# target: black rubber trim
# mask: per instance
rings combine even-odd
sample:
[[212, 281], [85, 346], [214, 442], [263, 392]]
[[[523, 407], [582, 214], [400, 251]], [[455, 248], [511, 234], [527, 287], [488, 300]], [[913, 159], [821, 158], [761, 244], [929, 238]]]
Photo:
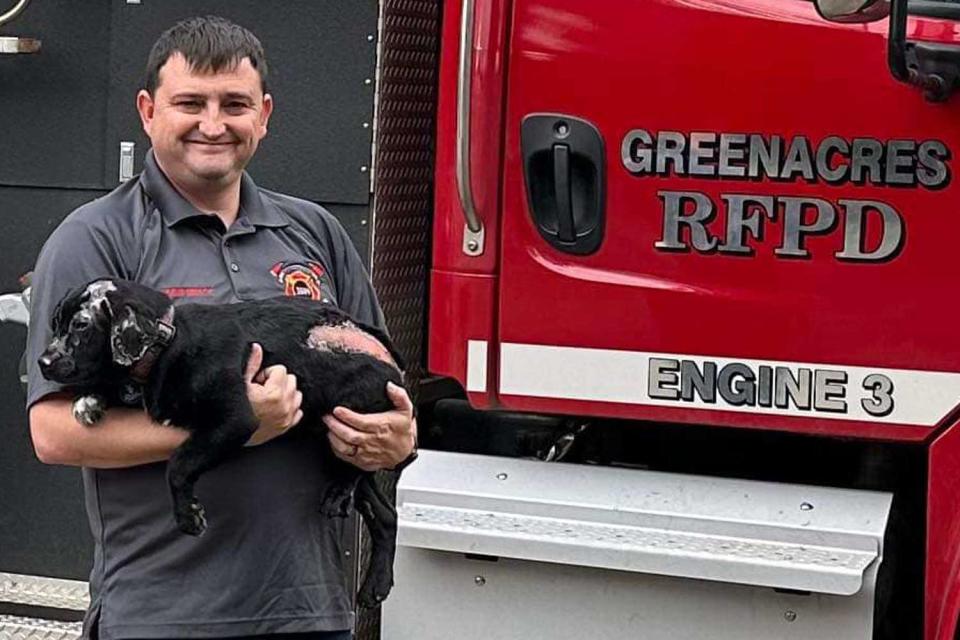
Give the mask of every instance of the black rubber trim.
[[908, 13], [912, 15], [953, 20], [960, 21], [960, 3], [940, 1], [936, 0], [910, 0], [908, 7]]
[[[908, 14], [926, 17], [939, 18], [960, 21], [960, 2], [952, 2], [944, 0], [910, 0], [908, 4]], [[816, 0], [808, 0], [812, 3]]]

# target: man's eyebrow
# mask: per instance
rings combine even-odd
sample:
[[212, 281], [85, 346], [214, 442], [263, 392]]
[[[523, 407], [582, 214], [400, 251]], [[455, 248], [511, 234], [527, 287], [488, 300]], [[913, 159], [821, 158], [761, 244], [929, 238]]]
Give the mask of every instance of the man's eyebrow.
[[205, 99], [206, 96], [200, 93], [188, 92], [182, 92], [174, 94], [170, 99], [172, 100], [185, 99]]
[[224, 95], [224, 99], [231, 100], [242, 100], [250, 102], [254, 102], [254, 98], [253, 95], [245, 92], [229, 92]]

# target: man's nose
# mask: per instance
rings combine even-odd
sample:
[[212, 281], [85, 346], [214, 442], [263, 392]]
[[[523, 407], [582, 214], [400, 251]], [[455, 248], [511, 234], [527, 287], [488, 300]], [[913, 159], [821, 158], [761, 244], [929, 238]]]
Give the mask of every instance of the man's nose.
[[199, 124], [199, 130], [202, 135], [207, 138], [214, 139], [221, 137], [226, 131], [226, 127], [220, 110], [216, 108], [208, 108], [204, 112]]

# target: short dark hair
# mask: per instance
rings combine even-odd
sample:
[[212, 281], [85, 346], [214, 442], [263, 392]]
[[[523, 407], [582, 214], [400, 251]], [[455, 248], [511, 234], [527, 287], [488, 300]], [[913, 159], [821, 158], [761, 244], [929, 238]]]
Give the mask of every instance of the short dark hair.
[[225, 69], [232, 70], [245, 58], [249, 58], [251, 64], [259, 73], [263, 93], [267, 92], [267, 65], [263, 47], [258, 38], [248, 30], [219, 16], [202, 16], [183, 20], [164, 32], [154, 44], [149, 55], [142, 87], [153, 96], [159, 83], [159, 70], [175, 52], [184, 56], [190, 69], [215, 73]]

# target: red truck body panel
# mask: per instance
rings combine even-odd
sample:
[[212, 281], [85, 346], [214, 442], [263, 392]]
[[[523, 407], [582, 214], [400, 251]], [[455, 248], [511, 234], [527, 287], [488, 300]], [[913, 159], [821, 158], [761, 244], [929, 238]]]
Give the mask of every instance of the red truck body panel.
[[[800, 0], [659, 0], [653, 1], [477, 0], [471, 119], [473, 189], [487, 236], [484, 254], [474, 258], [462, 252], [463, 216], [456, 183], [456, 85], [460, 16], [457, 4], [446, 7], [441, 72], [428, 369], [460, 380], [475, 407], [762, 429], [907, 442], [931, 441], [925, 640], [950, 640], [960, 604], [956, 470], [960, 464], [960, 434], [951, 424], [960, 398], [960, 344], [956, 337], [956, 254], [960, 193], [954, 183], [960, 128], [957, 98], [940, 105], [926, 102], [919, 91], [895, 80], [886, 69], [886, 21], [865, 25], [834, 25], [818, 17], [813, 3]], [[606, 177], [603, 242], [589, 255], [571, 255], [545, 241], [531, 210], [521, 131], [530, 114], [561, 114], [591, 122], [603, 139]], [[759, 400], [762, 367], [771, 386], [778, 366], [796, 376], [840, 375], [825, 402], [775, 404]], [[728, 391], [742, 390], [745, 376], [754, 375], [752, 400], [736, 404], [716, 388], [714, 402], [683, 400], [681, 371], [706, 374], [732, 364], [741, 367]], [[954, 22], [911, 17], [907, 34], [914, 39], [960, 44], [960, 30]], [[751, 136], [767, 151], [779, 140], [780, 165], [750, 178]], [[686, 145], [682, 169], [674, 159], [658, 166], [655, 151], [664, 132]], [[708, 204], [699, 244], [692, 225], [680, 223], [671, 237], [668, 208], [694, 218]], [[718, 149], [724, 139], [744, 154], [720, 175]], [[804, 145], [812, 166], [827, 145], [824, 165], [803, 167]], [[753, 233], [736, 224], [752, 214], [758, 221]], [[708, 140], [697, 163], [689, 157], [698, 140]], [[883, 157], [873, 168], [866, 149], [880, 149]], [[738, 218], [732, 213], [738, 196], [749, 200]], [[885, 412], [875, 405], [886, 393], [894, 406]], [[519, 367], [525, 357], [541, 364]]]

